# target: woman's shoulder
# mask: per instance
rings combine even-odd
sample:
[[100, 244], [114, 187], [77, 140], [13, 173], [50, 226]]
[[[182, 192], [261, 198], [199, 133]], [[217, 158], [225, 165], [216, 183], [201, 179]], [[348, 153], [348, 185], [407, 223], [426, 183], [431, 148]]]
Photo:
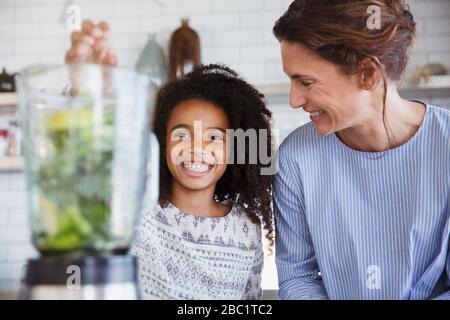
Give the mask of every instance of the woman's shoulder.
[[309, 122], [297, 128], [284, 139], [279, 148], [279, 155], [283, 158], [289, 160], [295, 159], [295, 161], [308, 161], [308, 159], [311, 155], [319, 153], [326, 150], [333, 141], [331, 135], [323, 136], [319, 135], [315, 129], [313, 122]]
[[313, 122], [309, 122], [297, 128], [289, 134], [283, 142], [282, 145], [284, 145], [288, 146], [297, 144], [305, 141], [306, 140], [314, 140], [318, 138], [320, 136], [316, 133]]
[[438, 129], [442, 129], [442, 130], [447, 136], [450, 135], [450, 109], [442, 108], [444, 107], [439, 107], [432, 105], [427, 105], [429, 117], [429, 122], [434, 128]]

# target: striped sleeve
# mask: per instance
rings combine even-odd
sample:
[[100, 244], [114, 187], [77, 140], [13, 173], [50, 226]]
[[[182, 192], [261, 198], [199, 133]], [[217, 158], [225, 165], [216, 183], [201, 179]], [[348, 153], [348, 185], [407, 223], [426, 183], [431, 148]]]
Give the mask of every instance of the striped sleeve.
[[275, 178], [274, 189], [274, 208], [277, 232], [276, 233], [276, 260], [279, 282], [279, 288], [278, 295], [281, 299], [288, 300], [313, 299], [328, 299], [327, 294], [320, 276], [317, 262], [306, 218], [303, 197], [303, 190], [299, 173], [292, 171], [286, 159], [286, 155], [283, 146], [280, 148], [279, 161], [279, 169]]
[[447, 227], [447, 231], [448, 237], [447, 235], [448, 241], [447, 239], [448, 245], [447, 249], [446, 270], [446, 278], [447, 280], [445, 286], [446, 284], [446, 291], [442, 293], [442, 294], [435, 298], [435, 300], [450, 300], [450, 221], [447, 221], [448, 229]]

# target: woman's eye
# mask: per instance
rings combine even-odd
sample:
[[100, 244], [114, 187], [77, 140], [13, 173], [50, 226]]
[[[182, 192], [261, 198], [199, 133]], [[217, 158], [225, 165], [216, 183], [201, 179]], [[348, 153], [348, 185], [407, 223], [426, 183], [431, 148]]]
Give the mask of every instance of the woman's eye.
[[295, 79], [297, 80], [297, 83], [305, 87], [309, 87], [314, 83], [311, 81], [306, 81], [299, 78]]

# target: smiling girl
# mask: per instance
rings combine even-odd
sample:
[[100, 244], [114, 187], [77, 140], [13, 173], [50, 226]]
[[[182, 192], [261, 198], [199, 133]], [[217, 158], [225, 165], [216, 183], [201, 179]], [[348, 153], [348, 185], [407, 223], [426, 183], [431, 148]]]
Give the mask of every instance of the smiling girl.
[[[261, 239], [261, 224], [265, 226], [267, 239], [272, 243], [271, 188], [271, 176], [261, 175], [262, 164], [259, 158], [256, 164], [228, 164], [231, 145], [229, 139], [235, 139], [226, 134], [227, 129], [264, 130], [269, 131], [269, 139], [262, 141], [271, 151], [270, 127], [269, 122], [271, 115], [264, 103], [261, 94], [237, 76], [235, 72], [223, 66], [209, 65], [195, 70], [184, 79], [168, 84], [160, 91], [157, 101], [154, 129], [161, 146], [160, 199], [156, 208], [148, 210], [139, 228], [137, 240], [132, 251], [138, 258], [143, 299], [259, 299], [262, 295], [260, 283], [264, 257]], [[233, 155], [244, 153], [249, 160], [250, 156], [249, 144], [242, 150], [234, 148]]]
[[[184, 78], [168, 84], [160, 90], [157, 98], [154, 129], [160, 145], [160, 193], [159, 204], [154, 208], [148, 208], [138, 228], [137, 237], [131, 253], [138, 257], [142, 294], [145, 299], [257, 299], [262, 297], [261, 278], [264, 256], [262, 248], [261, 226], [265, 227], [268, 244], [273, 247], [273, 223], [271, 204], [272, 176], [261, 174], [264, 169], [271, 169], [271, 163], [266, 163], [272, 156], [272, 144], [270, 127], [271, 113], [265, 105], [264, 96], [243, 80], [231, 69], [218, 65], [210, 65], [196, 69]], [[104, 22], [95, 25], [92, 21], [84, 21], [81, 32], [74, 32], [71, 37], [72, 44], [65, 57], [66, 62], [88, 62], [114, 66], [118, 63], [115, 54], [109, 44], [109, 25]], [[235, 143], [237, 136], [226, 137], [227, 129], [257, 132], [255, 141], [246, 141], [243, 147]], [[244, 155], [247, 162], [241, 164]]]

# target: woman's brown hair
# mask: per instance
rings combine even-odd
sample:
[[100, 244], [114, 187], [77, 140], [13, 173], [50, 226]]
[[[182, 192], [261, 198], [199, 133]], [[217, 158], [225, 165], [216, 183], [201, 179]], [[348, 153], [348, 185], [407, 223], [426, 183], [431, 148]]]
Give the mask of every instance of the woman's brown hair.
[[[344, 72], [351, 74], [359, 72], [363, 59], [370, 58], [374, 60], [383, 71], [384, 96], [383, 101], [383, 121], [391, 148], [391, 138], [386, 124], [385, 115], [387, 88], [387, 79], [395, 81], [400, 80], [407, 66], [410, 48], [415, 41], [416, 33], [416, 24], [407, 4], [402, 0], [295, 0], [284, 15], [276, 22], [273, 31], [278, 40], [297, 43], [314, 52], [324, 59], [341, 67]], [[374, 28], [368, 23], [374, 13], [371, 6], [376, 6], [379, 11], [379, 28]]]
[[[275, 35], [280, 41], [284, 40], [294, 43], [298, 43], [315, 52], [324, 59], [342, 67], [344, 71], [350, 74], [358, 71], [361, 61], [366, 57], [375, 58], [382, 64], [389, 79], [394, 80], [399, 80], [407, 66], [408, 58], [408, 51], [414, 41], [416, 32], [416, 24], [408, 6], [401, 0], [295, 0], [290, 6], [287, 12], [277, 21], [273, 30]], [[380, 10], [380, 28], [369, 28], [367, 23], [373, 13], [368, 7], [376, 5]]]

